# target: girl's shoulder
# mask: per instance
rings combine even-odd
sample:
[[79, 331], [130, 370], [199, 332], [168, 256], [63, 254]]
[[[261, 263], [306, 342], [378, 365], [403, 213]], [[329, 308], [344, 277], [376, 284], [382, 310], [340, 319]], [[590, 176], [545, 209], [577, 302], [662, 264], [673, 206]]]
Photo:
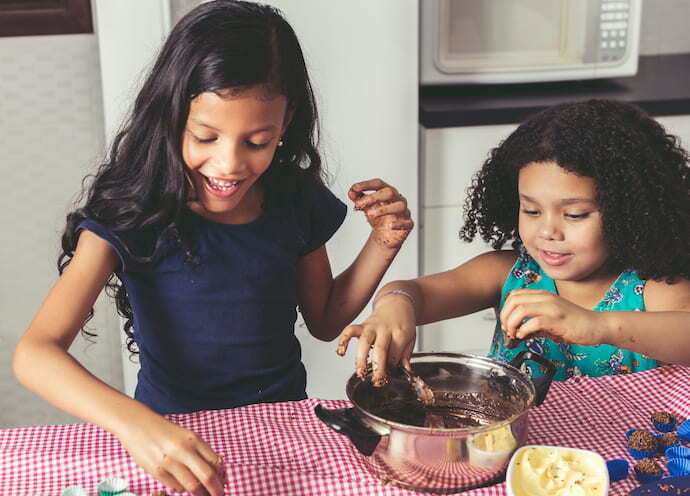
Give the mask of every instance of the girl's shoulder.
[[306, 171], [299, 171], [295, 177], [295, 188], [298, 198], [309, 201], [318, 200], [324, 196], [331, 197], [335, 197], [335, 196], [327, 185], [319, 178]]
[[122, 263], [122, 259], [117, 250], [113, 248], [112, 244], [95, 233], [89, 230], [85, 230], [87, 234], [79, 237], [70, 265], [73, 267], [79, 265], [83, 267], [88, 267], [87, 273], [91, 276], [98, 276], [99, 271], [109, 275], [117, 269]]
[[342, 224], [347, 214], [347, 207], [319, 178], [307, 171], [287, 171], [277, 170], [264, 180], [268, 202], [264, 204], [265, 212], [264, 218], [271, 220], [263, 224], [260, 228], [265, 236], [270, 236], [274, 241], [291, 250], [295, 248], [300, 257], [318, 248], [328, 241]]
[[118, 269], [123, 271], [141, 264], [152, 257], [156, 252], [163, 233], [161, 229], [115, 229], [95, 220], [87, 218], [80, 222], [76, 228], [76, 232], [89, 231], [108, 243], [119, 258], [119, 265]]
[[280, 210], [281, 209], [312, 203], [321, 195], [328, 194], [329, 190], [321, 179], [310, 172], [302, 169], [296, 170], [270, 169], [261, 180], [266, 196], [264, 202], [266, 206]]
[[295, 193], [290, 201], [299, 218], [312, 222], [316, 219], [320, 219], [328, 223], [335, 222], [339, 224], [343, 221], [347, 211], [347, 206], [318, 178], [304, 171], [296, 176]]
[[473, 273], [485, 280], [495, 284], [499, 291], [515, 266], [518, 263], [520, 254], [514, 250], [495, 250], [481, 254], [468, 262]]
[[669, 283], [665, 278], [660, 280], [646, 280], [644, 295], [645, 306], [648, 311], [690, 311], [690, 280], [677, 276]]
[[477, 258], [482, 258], [485, 263], [492, 265], [501, 272], [507, 273], [516, 263], [520, 257], [520, 253], [515, 250], [495, 250], [484, 253]]
[[506, 275], [515, 264], [519, 257], [519, 252], [512, 250], [495, 250], [491, 251], [488, 251], [476, 256], [462, 265], [469, 265], [475, 270], [479, 270]]

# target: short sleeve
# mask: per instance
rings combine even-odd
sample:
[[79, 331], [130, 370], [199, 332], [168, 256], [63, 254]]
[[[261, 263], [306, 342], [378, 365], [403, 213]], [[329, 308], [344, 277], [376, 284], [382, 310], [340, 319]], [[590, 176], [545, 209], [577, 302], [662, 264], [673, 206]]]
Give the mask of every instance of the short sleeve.
[[300, 193], [302, 197], [300, 202], [301, 208], [300, 215], [305, 226], [305, 243], [300, 251], [300, 255], [305, 255], [324, 245], [335, 233], [344, 221], [347, 211], [347, 206], [340, 200], [324, 185], [310, 177], [304, 180]]
[[127, 253], [129, 253], [121, 239], [111, 230], [90, 219], [84, 219], [77, 227], [76, 232], [78, 233], [83, 230], [87, 230], [93, 233], [110, 244], [118, 256], [120, 263], [115, 272], [122, 272], [126, 271], [130, 264], [130, 258]]

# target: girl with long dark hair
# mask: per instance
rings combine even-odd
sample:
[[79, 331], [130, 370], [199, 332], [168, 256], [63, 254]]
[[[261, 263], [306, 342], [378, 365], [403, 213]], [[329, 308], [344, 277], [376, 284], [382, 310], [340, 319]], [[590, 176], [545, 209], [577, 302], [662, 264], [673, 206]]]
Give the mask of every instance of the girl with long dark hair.
[[[334, 339], [366, 304], [413, 226], [405, 198], [378, 178], [353, 185], [348, 195], [357, 209], [364, 210], [373, 232], [351, 266], [334, 279], [324, 245], [343, 222], [347, 207], [324, 186], [321, 161], [317, 148], [317, 111], [300, 45], [291, 27], [275, 9], [250, 2], [218, 0], [201, 4], [182, 19], [172, 31], [135, 102], [131, 116], [114, 141], [109, 155], [88, 185], [82, 206], [68, 215], [59, 262], [60, 277], [18, 345], [14, 365], [18, 380], [57, 406], [113, 433], [142, 467], [173, 490], [220, 496], [223, 491], [222, 459], [199, 437], [166, 419], [162, 414], [237, 407], [251, 403], [305, 399], [306, 375], [294, 329], [298, 307], [312, 335], [326, 341]], [[141, 366], [134, 401], [95, 378], [66, 352], [92, 312], [92, 305], [104, 286], [110, 289], [123, 316], [130, 350], [139, 352]]]

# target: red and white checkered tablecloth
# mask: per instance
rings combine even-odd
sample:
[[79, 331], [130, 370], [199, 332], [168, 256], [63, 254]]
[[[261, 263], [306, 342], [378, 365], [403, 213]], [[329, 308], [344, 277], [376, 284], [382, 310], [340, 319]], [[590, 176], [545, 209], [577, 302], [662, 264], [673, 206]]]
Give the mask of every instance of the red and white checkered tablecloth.
[[[301, 402], [253, 405], [232, 410], [208, 411], [168, 417], [173, 421], [200, 434], [218, 454], [224, 454], [228, 475], [226, 495], [409, 495], [414, 493], [381, 483], [367, 472], [364, 458], [345, 437], [334, 432], [314, 416], [313, 409], [319, 403], [328, 408], [341, 408], [349, 405], [344, 401], [308, 399]], [[667, 410], [683, 418], [690, 418], [690, 367], [669, 366], [636, 374], [598, 378], [577, 378], [552, 385], [545, 403], [530, 410], [529, 443], [574, 447], [595, 450], [606, 459], [623, 458], [633, 462], [625, 447], [625, 432], [631, 428], [651, 428], [649, 416], [652, 411]], [[142, 496], [164, 488], [136, 465], [112, 435], [88, 423], [0, 430], [0, 496], [57, 496], [66, 486], [79, 485], [95, 496], [97, 483], [106, 477], [119, 476], [130, 480], [130, 490]], [[611, 484], [611, 496], [626, 494], [638, 484], [631, 474], [626, 480]], [[463, 493], [467, 495], [506, 495], [505, 483]]]

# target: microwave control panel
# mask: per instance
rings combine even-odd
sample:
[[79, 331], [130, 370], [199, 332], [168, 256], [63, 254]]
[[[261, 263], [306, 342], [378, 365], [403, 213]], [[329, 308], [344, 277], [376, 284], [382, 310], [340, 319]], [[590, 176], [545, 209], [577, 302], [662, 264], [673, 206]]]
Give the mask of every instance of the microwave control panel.
[[600, 62], [615, 62], [620, 60], [625, 56], [628, 39], [628, 31], [630, 11], [630, 2], [625, 0], [603, 0], [601, 3], [600, 22], [600, 31], [598, 53], [598, 58]]

